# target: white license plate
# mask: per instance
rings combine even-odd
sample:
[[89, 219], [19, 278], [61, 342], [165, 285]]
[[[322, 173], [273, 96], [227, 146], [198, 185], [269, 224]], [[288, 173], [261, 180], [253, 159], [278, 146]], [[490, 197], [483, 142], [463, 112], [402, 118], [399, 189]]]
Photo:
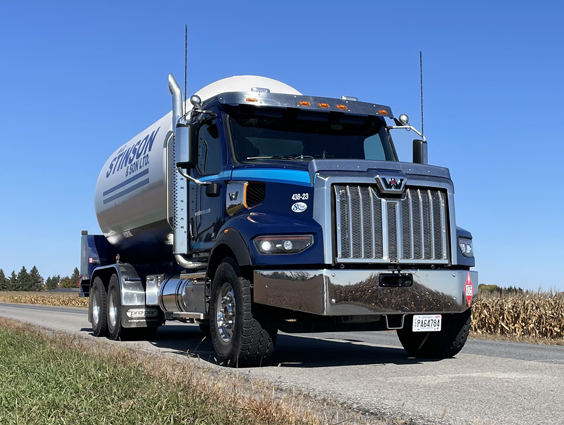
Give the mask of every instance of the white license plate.
[[413, 315], [413, 323], [412, 332], [437, 332], [441, 331], [441, 315]]

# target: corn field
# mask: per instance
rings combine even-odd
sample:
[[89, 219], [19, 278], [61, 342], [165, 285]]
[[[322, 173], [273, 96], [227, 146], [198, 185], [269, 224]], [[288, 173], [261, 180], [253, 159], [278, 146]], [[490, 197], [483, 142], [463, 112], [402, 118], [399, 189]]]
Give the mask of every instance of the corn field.
[[515, 294], [481, 294], [479, 299], [472, 307], [472, 331], [478, 334], [503, 335], [508, 336], [559, 339], [564, 338], [564, 293], [545, 292]]
[[34, 304], [54, 306], [86, 307], [88, 306], [88, 298], [80, 298], [76, 292], [72, 293], [60, 293], [38, 292], [22, 292], [18, 291], [16, 292], [0, 292], [0, 302], [11, 303]]

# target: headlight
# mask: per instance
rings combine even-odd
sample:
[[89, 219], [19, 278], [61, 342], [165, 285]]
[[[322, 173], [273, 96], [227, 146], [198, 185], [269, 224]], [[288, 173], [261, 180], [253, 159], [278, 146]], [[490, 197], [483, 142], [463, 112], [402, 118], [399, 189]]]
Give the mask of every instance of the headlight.
[[465, 257], [474, 257], [473, 252], [472, 239], [465, 237], [459, 237], [458, 242], [459, 240], [459, 247], [462, 253]]
[[288, 236], [260, 236], [254, 239], [255, 248], [262, 254], [290, 254], [302, 252], [313, 245], [313, 235], [290, 235]]

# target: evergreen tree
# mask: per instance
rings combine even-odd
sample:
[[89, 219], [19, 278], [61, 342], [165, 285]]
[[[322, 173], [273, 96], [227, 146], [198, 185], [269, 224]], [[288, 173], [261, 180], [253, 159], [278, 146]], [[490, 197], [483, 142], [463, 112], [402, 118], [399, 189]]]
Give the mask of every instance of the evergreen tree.
[[29, 290], [36, 291], [40, 291], [44, 290], [44, 280], [42, 276], [40, 275], [38, 270], [35, 265], [34, 265], [30, 271], [29, 274], [31, 281], [31, 286]]
[[10, 276], [9, 281], [9, 291], [15, 291], [19, 290], [18, 285], [18, 281], [17, 276], [14, 270], [13, 270]]
[[7, 291], [9, 288], [9, 281], [6, 277], [3, 270], [1, 268], [0, 270], [0, 291]]
[[80, 283], [80, 273], [77, 267], [75, 267], [72, 274], [70, 278], [72, 282], [73, 282], [75, 287], [79, 287]]
[[34, 289], [32, 289], [33, 283], [31, 278], [24, 265], [18, 274], [17, 277], [17, 284], [19, 289], [17, 290], [26, 291], [30, 291]]

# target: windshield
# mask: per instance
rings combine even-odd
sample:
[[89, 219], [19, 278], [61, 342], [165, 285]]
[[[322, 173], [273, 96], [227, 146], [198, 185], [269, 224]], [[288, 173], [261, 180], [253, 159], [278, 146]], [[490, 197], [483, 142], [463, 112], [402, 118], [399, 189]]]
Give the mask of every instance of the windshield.
[[379, 117], [352, 116], [339, 113], [322, 113], [291, 109], [276, 109], [245, 107], [227, 107], [228, 120], [236, 158], [239, 162], [245, 163], [263, 159], [364, 159], [397, 161], [387, 132], [384, 119]]

